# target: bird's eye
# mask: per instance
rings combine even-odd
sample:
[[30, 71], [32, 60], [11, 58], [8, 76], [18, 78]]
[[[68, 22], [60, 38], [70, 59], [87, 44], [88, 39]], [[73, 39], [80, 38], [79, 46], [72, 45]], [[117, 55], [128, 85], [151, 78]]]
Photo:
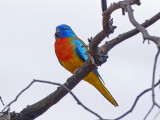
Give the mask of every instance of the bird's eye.
[[64, 28], [64, 30], [67, 30], [67, 28]]

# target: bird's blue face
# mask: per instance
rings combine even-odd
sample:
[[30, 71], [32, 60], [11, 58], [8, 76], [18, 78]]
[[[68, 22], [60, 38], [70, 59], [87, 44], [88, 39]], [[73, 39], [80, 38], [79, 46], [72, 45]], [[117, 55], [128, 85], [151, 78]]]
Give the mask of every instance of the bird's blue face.
[[57, 26], [56, 29], [55, 37], [56, 39], [59, 38], [74, 37], [77, 36], [75, 34], [70, 27], [64, 24]]

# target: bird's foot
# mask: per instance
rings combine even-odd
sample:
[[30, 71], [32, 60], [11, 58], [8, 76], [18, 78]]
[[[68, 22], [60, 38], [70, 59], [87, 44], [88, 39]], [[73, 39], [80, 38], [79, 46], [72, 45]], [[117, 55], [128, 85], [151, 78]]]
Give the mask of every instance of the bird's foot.
[[97, 66], [92, 55], [87, 51], [85, 54], [87, 55], [87, 57], [91, 60], [92, 64], [95, 64]]
[[81, 47], [81, 48], [86, 47], [84, 48], [89, 48], [89, 46], [85, 44], [84, 43]]

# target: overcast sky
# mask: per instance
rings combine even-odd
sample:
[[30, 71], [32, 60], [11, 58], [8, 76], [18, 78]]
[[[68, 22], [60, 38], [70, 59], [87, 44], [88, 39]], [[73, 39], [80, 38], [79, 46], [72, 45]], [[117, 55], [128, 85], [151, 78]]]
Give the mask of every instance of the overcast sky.
[[[46, 80], [55, 82], [64, 83], [71, 74], [60, 65], [56, 57], [54, 49], [54, 41], [55, 43], [54, 35], [56, 26], [62, 24], [66, 24], [72, 27], [77, 36], [83, 40], [87, 44], [87, 39], [96, 35], [102, 28], [102, 13], [100, 0], [22, 0], [0, 0], [0, 78], [0, 94], [5, 104], [9, 103], [24, 88], [34, 79]], [[137, 95], [145, 89], [151, 87], [151, 82], [154, 58], [157, 51], [157, 49], [154, 43], [148, 45], [146, 41], [143, 45], [142, 35], [139, 34], [118, 45], [109, 52], [109, 60], [99, 68], [99, 71], [106, 84], [106, 86], [118, 103], [120, 107], [115, 107], [108, 102], [97, 90], [86, 82], [82, 81], [73, 89], [73, 91], [82, 103], [96, 112], [104, 118], [115, 118], [127, 111], [132, 105]], [[68, 94], [57, 104], [52, 107], [45, 113], [35, 120], [94, 120], [98, 118], [97, 117], [86, 111], [76, 103], [72, 96]], [[18, 101], [11, 106], [11, 111], [19, 112], [28, 105], [30, 105], [40, 100], [55, 90], [58, 87], [39, 83], [34, 85], [22, 95], [20, 97]], [[133, 6], [136, 19], [141, 23], [148, 19], [160, 11], [159, 4], [160, 6], [160, 0], [146, 0], [142, 2], [141, 7]], [[151, 92], [145, 95], [141, 98], [133, 112], [123, 119], [121, 120], [142, 120], [152, 105]], [[108, 39], [106, 38], [104, 41], [110, 40], [120, 34], [134, 28], [129, 21], [127, 16], [122, 16], [120, 9], [112, 14], [114, 23], [117, 27], [114, 34]], [[151, 35], [160, 36], [160, 20], [147, 29]], [[160, 63], [158, 63], [156, 78], [156, 82], [160, 77]], [[158, 111], [156, 107], [148, 118], [148, 120], [152, 119]], [[159, 88], [157, 89], [156, 100], [160, 100]], [[3, 107], [0, 102], [0, 111]], [[108, 4], [109, 4], [115, 0], [110, 0]]]

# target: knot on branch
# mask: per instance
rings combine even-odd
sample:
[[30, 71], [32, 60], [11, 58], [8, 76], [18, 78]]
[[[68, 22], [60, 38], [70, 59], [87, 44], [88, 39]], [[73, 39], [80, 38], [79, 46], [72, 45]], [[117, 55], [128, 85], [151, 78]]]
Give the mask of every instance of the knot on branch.
[[97, 66], [100, 66], [107, 61], [108, 55], [105, 53], [103, 51], [100, 47], [99, 49], [98, 47], [97, 52], [94, 56], [94, 57], [91, 55], [89, 51], [88, 51], [85, 53], [88, 57], [90, 59], [91, 63]]
[[12, 112], [7, 111], [3, 112], [4, 113], [0, 116], [0, 120], [12, 120], [12, 119], [16, 120], [20, 120], [20, 114], [15, 112], [15, 111]]
[[88, 38], [89, 46], [89, 51], [88, 51], [85, 53], [88, 57], [90, 59], [91, 63], [97, 66], [100, 66], [107, 61], [108, 55], [107, 57], [107, 52], [104, 52], [106, 51], [102, 49], [104, 48], [98, 47], [98, 43], [100, 43], [92, 39], [92, 37], [90, 38]]
[[107, 53], [106, 53], [100, 48], [98, 48], [97, 55], [93, 58], [95, 59], [95, 63], [99, 66], [100, 66], [107, 61], [108, 56]]
[[103, 26], [103, 30], [106, 32], [107, 36], [107, 37], [114, 32], [114, 30], [118, 27], [114, 26], [113, 25], [113, 18], [110, 19], [109, 17], [109, 21], [106, 23], [107, 24]]

